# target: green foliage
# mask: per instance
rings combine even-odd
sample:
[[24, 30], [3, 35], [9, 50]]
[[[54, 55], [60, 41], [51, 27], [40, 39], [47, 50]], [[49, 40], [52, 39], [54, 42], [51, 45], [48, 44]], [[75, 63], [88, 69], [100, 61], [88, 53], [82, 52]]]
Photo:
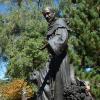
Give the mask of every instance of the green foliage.
[[[42, 21], [38, 18], [41, 17], [43, 19], [41, 15], [33, 9], [33, 10], [34, 11], [30, 11], [30, 9], [28, 13], [25, 7], [22, 8], [17, 10], [13, 12], [3, 20], [6, 20], [5, 24], [3, 24], [0, 36], [0, 44], [4, 52], [5, 52], [9, 59], [9, 65], [7, 73], [9, 75], [12, 77], [22, 77], [24, 78], [28, 76], [31, 71], [35, 68], [35, 69], [41, 67], [41, 65], [47, 58], [46, 52], [40, 51], [39, 48], [42, 47], [43, 44], [41, 43], [45, 40], [43, 40], [43, 35], [45, 35], [45, 32], [47, 25], [45, 22], [46, 21]], [[33, 17], [33, 13], [31, 12], [34, 12], [34, 16]]]
[[[69, 33], [69, 42], [68, 40], [69, 48], [69, 54], [71, 62], [71, 63], [73, 62], [76, 67], [76, 72], [77, 76], [84, 80], [90, 80], [91, 90], [96, 97], [96, 100], [100, 98], [100, 76], [99, 78], [100, 70], [100, 62], [99, 64], [100, 58], [100, 23], [100, 13], [99, 15], [100, 9], [100, 1], [98, 0], [75, 0], [77, 2], [73, 2], [74, 0], [61, 0], [61, 2], [60, 6], [59, 6], [63, 13], [63, 16], [70, 22], [69, 25], [72, 31], [70, 32]], [[89, 72], [85, 72], [84, 67], [87, 67], [85, 66], [89, 66], [93, 67], [93, 71]]]
[[[70, 32], [69, 41], [69, 47], [71, 43], [73, 46], [74, 51], [76, 52], [79, 57], [80, 55], [81, 61], [83, 57], [85, 58], [83, 67], [85, 65], [98, 65], [98, 60], [100, 60], [99, 55], [98, 55], [100, 52], [100, 34], [99, 36], [100, 28], [100, 17], [99, 19], [100, 15], [99, 14], [100, 8], [99, 3], [100, 5], [100, 1], [96, 1], [90, 0], [91, 1], [85, 0], [83, 1], [79, 0], [75, 0], [77, 1], [73, 3], [73, 0], [72, 1], [70, 0], [69, 1], [65, 0], [67, 1], [62, 1], [60, 7], [62, 10], [64, 18], [65, 17], [69, 20], [70, 24], [69, 25], [72, 30], [72, 32]], [[71, 59], [73, 59], [72, 57]], [[66, 5], [68, 6], [65, 6]]]

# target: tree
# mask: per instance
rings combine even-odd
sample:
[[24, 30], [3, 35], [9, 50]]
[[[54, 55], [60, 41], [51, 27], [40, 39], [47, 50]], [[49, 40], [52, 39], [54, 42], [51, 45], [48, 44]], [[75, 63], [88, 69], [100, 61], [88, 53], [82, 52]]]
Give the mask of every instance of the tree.
[[[86, 79], [90, 80], [90, 83], [94, 82], [92, 81], [96, 81], [97, 82], [93, 84], [92, 85], [92, 89], [94, 94], [99, 98], [100, 92], [97, 86], [98, 86], [100, 79], [99, 77], [98, 79], [98, 74], [100, 73], [100, 69], [98, 69], [100, 65], [98, 62], [99, 60], [100, 62], [100, 34], [99, 36], [100, 30], [100, 13], [99, 15], [100, 8], [99, 3], [100, 5], [100, 1], [96, 0], [83, 0], [85, 1], [79, 0], [64, 0], [66, 1], [61, 1], [60, 7], [61, 11], [62, 9], [63, 15], [70, 23], [69, 22], [69, 27], [70, 27], [72, 31], [68, 32], [70, 33], [69, 40], [69, 54], [71, 62], [73, 62], [76, 66], [80, 66], [78, 67], [78, 71], [76, 70], [78, 76], [80, 76], [80, 78], [85, 80]], [[87, 67], [91, 67], [94, 69], [89, 73], [87, 74], [84, 69]], [[84, 67], [83, 68], [83, 69], [80, 68]], [[97, 81], [96, 80], [95, 77], [96, 79], [97, 77]]]
[[28, 98], [32, 97], [32, 96], [36, 90], [34, 90], [33, 91], [32, 86], [30, 86], [27, 82], [22, 79], [14, 79], [12, 82], [8, 83], [7, 82], [5, 86], [5, 84], [0, 84], [0, 92], [1, 96], [0, 99], [3, 100], [21, 100], [22, 98], [23, 90], [26, 90], [26, 97]]
[[11, 11], [10, 15], [5, 16], [1, 16], [0, 25], [0, 46], [2, 50], [2, 52], [6, 54], [9, 60], [9, 65], [7, 73], [7, 75], [9, 75], [12, 77], [21, 77], [25, 78], [28, 77], [30, 71], [31, 72], [35, 67], [35, 69], [41, 67], [43, 62], [45, 61], [47, 57], [45, 52], [39, 51], [40, 46], [41, 47], [43, 39], [43, 37], [42, 37], [45, 33], [46, 28], [47, 24], [46, 25], [45, 21], [41, 21], [41, 17], [43, 20], [43, 18], [38, 11], [38, 8], [37, 10], [33, 7], [35, 6], [31, 6], [31, 9], [26, 9], [28, 8], [24, 5], [20, 8], [16, 9], [16, 11], [14, 10]]

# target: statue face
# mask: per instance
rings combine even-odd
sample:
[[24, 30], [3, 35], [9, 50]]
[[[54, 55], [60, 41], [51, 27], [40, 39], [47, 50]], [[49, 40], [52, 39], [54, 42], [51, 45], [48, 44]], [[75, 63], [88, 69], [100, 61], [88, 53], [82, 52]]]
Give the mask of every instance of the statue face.
[[46, 9], [45, 10], [43, 13], [44, 16], [48, 23], [49, 22], [50, 23], [55, 17], [55, 13], [53, 12], [48, 8]]

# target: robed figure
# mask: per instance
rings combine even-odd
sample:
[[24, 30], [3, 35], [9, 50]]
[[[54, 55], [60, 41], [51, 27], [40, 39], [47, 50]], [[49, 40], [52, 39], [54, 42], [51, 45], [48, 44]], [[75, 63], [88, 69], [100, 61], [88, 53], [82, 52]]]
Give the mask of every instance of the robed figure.
[[[50, 7], [46, 7], [43, 11], [43, 14], [48, 23], [48, 31], [46, 35], [46, 44], [42, 49], [46, 48], [48, 50], [49, 56], [49, 60], [45, 68], [44, 67], [44, 72], [42, 69], [40, 76], [40, 80], [42, 80], [42, 83], [40, 87], [41, 89], [39, 91], [37, 98], [37, 100], [82, 100], [74, 97], [74, 99], [68, 99], [64, 98], [64, 93], [66, 93], [66, 89], [70, 87], [71, 85], [76, 86], [76, 79], [74, 77], [73, 68], [70, 66], [67, 52], [68, 44], [67, 46], [68, 36], [68, 28], [63, 18], [57, 18], [56, 19], [54, 10]], [[85, 100], [84, 98], [83, 100]]]
[[49, 75], [48, 79], [50, 83], [50, 99], [53, 100], [64, 100], [64, 95], [63, 97], [64, 89], [65, 87], [70, 85], [71, 83], [75, 83], [74, 78], [70, 73], [70, 67], [68, 58], [67, 53], [67, 49], [68, 45], [67, 47], [68, 35], [68, 28], [63, 18], [57, 18], [55, 17], [55, 13], [53, 9], [51, 7], [47, 7], [43, 10], [43, 14], [48, 23], [48, 31], [46, 35], [47, 41], [46, 46], [44, 47], [46, 47], [48, 51], [50, 56], [48, 67]]

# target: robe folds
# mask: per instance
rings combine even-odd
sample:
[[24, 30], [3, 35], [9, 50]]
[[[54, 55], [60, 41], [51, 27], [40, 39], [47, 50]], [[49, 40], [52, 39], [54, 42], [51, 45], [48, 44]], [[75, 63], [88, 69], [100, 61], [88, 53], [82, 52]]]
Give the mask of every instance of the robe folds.
[[[69, 65], [69, 60], [67, 51], [68, 45], [67, 47], [68, 35], [68, 28], [63, 18], [60, 18], [55, 20], [50, 23], [48, 27], [47, 38], [47, 49], [50, 56], [49, 55], [49, 59], [46, 65], [43, 69], [39, 71], [39, 73], [37, 77], [38, 81], [39, 91], [40, 92], [36, 93], [40, 95], [37, 95], [37, 99], [35, 100], [93, 100], [92, 98], [86, 90], [84, 83], [84, 82], [81, 81], [76, 79], [74, 75], [74, 70], [72, 65], [70, 63]], [[36, 74], [34, 74], [35, 76], [36, 78]]]
[[50, 58], [49, 65], [48, 67], [50, 71], [50, 77], [49, 81], [50, 79], [51, 96], [53, 96], [54, 100], [64, 100], [63, 96], [64, 90], [65, 87], [70, 85], [72, 82], [75, 83], [74, 77], [71, 77], [74, 75], [71, 75], [71, 69], [70, 71], [71, 67], [70, 66], [68, 57], [67, 53], [67, 49], [68, 33], [68, 28], [63, 18], [58, 18], [60, 19], [57, 19], [51, 23], [49, 25], [47, 34], [48, 48], [47, 48], [50, 55], [51, 55]]

